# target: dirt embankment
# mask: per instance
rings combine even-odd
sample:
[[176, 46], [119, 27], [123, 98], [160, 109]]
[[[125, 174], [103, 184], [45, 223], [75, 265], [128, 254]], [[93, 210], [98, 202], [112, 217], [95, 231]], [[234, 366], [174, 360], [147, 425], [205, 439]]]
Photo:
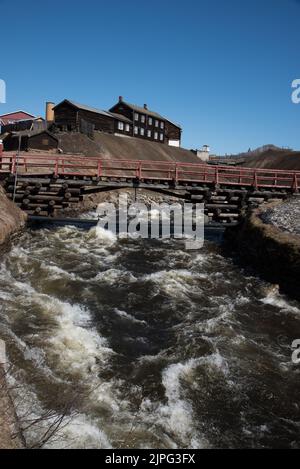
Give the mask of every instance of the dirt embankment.
[[300, 170], [300, 152], [293, 151], [289, 150], [268, 150], [258, 155], [246, 157], [245, 162], [241, 164], [241, 166], [253, 168], [269, 169], [292, 170]]
[[7, 198], [4, 191], [0, 185], [0, 249], [5, 243], [9, 241], [10, 237], [24, 227], [27, 217], [27, 215], [22, 211], [13, 203]]
[[192, 152], [186, 149], [173, 147], [168, 145], [132, 137], [124, 137], [107, 134], [103, 132], [95, 132], [94, 138], [92, 139], [85, 135], [73, 132], [61, 132], [56, 134], [59, 140], [59, 146], [64, 153], [77, 154], [81, 154], [90, 157], [95, 157], [99, 156], [109, 160], [129, 160], [133, 161], [140, 160], [173, 162], [196, 163], [201, 163], [201, 160]]
[[242, 225], [230, 231], [227, 235], [228, 246], [232, 246], [237, 251], [242, 262], [253, 267], [265, 278], [269, 281], [278, 285], [283, 292], [300, 301], [300, 236], [283, 230], [274, 225], [265, 223], [263, 219], [266, 212], [276, 207], [278, 202], [272, 204], [267, 204], [255, 210], [246, 216]]

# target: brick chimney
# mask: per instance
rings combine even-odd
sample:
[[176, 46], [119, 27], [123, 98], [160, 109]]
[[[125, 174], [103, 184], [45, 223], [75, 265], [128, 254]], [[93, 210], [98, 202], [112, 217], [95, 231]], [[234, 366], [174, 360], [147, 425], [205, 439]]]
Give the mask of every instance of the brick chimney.
[[119, 102], [122, 102], [123, 100], [123, 96], [119, 96]]

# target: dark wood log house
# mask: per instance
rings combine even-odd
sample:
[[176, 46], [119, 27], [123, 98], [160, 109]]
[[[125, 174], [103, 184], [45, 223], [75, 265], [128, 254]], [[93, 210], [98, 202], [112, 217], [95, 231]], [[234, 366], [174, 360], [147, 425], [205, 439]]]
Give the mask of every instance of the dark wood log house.
[[58, 130], [65, 131], [76, 131], [91, 134], [95, 130], [113, 134], [132, 136], [132, 123], [129, 119], [122, 115], [118, 115], [74, 102], [74, 101], [65, 100], [53, 108], [55, 119], [55, 126]]
[[110, 109], [110, 112], [120, 115], [120, 114], [126, 117], [132, 122], [133, 130], [133, 135], [136, 137], [168, 144], [168, 145], [180, 147], [181, 143], [181, 135], [182, 131], [181, 127], [168, 119], [155, 112], [149, 110], [146, 104], [142, 107], [130, 104], [124, 101], [122, 96], [119, 97], [119, 102]]
[[119, 102], [108, 111], [104, 111], [68, 100], [64, 100], [53, 108], [54, 112], [54, 125], [56, 129], [63, 131], [69, 131], [82, 132], [92, 137], [94, 131], [101, 131], [107, 133], [124, 136], [141, 138], [147, 140], [167, 144], [173, 146], [180, 147], [182, 130], [180, 126], [172, 122], [159, 114], [149, 110], [145, 104], [143, 108], [125, 102], [121, 96]]
[[17, 151], [20, 145], [20, 151], [39, 150], [45, 150], [45, 151], [57, 149], [59, 143], [57, 138], [47, 130], [37, 131], [30, 132], [24, 131], [13, 133], [8, 133], [4, 136], [3, 143], [5, 151]]

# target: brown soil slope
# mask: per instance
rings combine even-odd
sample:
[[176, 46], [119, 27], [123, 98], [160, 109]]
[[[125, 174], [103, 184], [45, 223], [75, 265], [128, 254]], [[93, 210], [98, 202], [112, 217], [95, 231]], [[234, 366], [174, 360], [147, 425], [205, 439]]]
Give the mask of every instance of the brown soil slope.
[[288, 150], [279, 150], [275, 151], [273, 150], [269, 150], [265, 152], [253, 157], [249, 156], [244, 163], [241, 164], [241, 166], [253, 168], [273, 169], [294, 170], [300, 170], [300, 152], [295, 152]]
[[139, 160], [162, 161], [172, 161], [194, 163], [202, 163], [197, 156], [190, 151], [185, 149], [172, 147], [167, 145], [154, 142], [150, 142], [136, 138], [120, 137], [95, 131], [95, 137], [92, 139], [80, 133], [62, 133], [58, 134], [60, 146], [64, 153], [79, 154], [83, 154], [90, 157], [97, 156], [101, 156], [106, 159], [121, 160]]

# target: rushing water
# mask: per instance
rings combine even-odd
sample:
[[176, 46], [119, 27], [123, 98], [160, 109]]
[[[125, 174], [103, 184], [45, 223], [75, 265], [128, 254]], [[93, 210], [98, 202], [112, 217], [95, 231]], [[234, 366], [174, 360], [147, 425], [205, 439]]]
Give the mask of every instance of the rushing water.
[[245, 272], [221, 254], [220, 246], [209, 242], [198, 252], [186, 251], [180, 241], [117, 240], [112, 233], [96, 228], [86, 231], [73, 227], [54, 229], [33, 230], [25, 233], [2, 259], [0, 275], [0, 335], [7, 343], [9, 359], [14, 366], [10, 379], [16, 399], [17, 408], [28, 443], [32, 444], [42, 436], [54, 418], [52, 413], [38, 425], [29, 426], [28, 422], [48, 411], [67, 414], [72, 411], [72, 418], [65, 420], [56, 436], [45, 444], [49, 447], [114, 448], [300, 447], [300, 365], [293, 364], [291, 358], [291, 342], [300, 337], [300, 305], [280, 295], [267, 284]]

